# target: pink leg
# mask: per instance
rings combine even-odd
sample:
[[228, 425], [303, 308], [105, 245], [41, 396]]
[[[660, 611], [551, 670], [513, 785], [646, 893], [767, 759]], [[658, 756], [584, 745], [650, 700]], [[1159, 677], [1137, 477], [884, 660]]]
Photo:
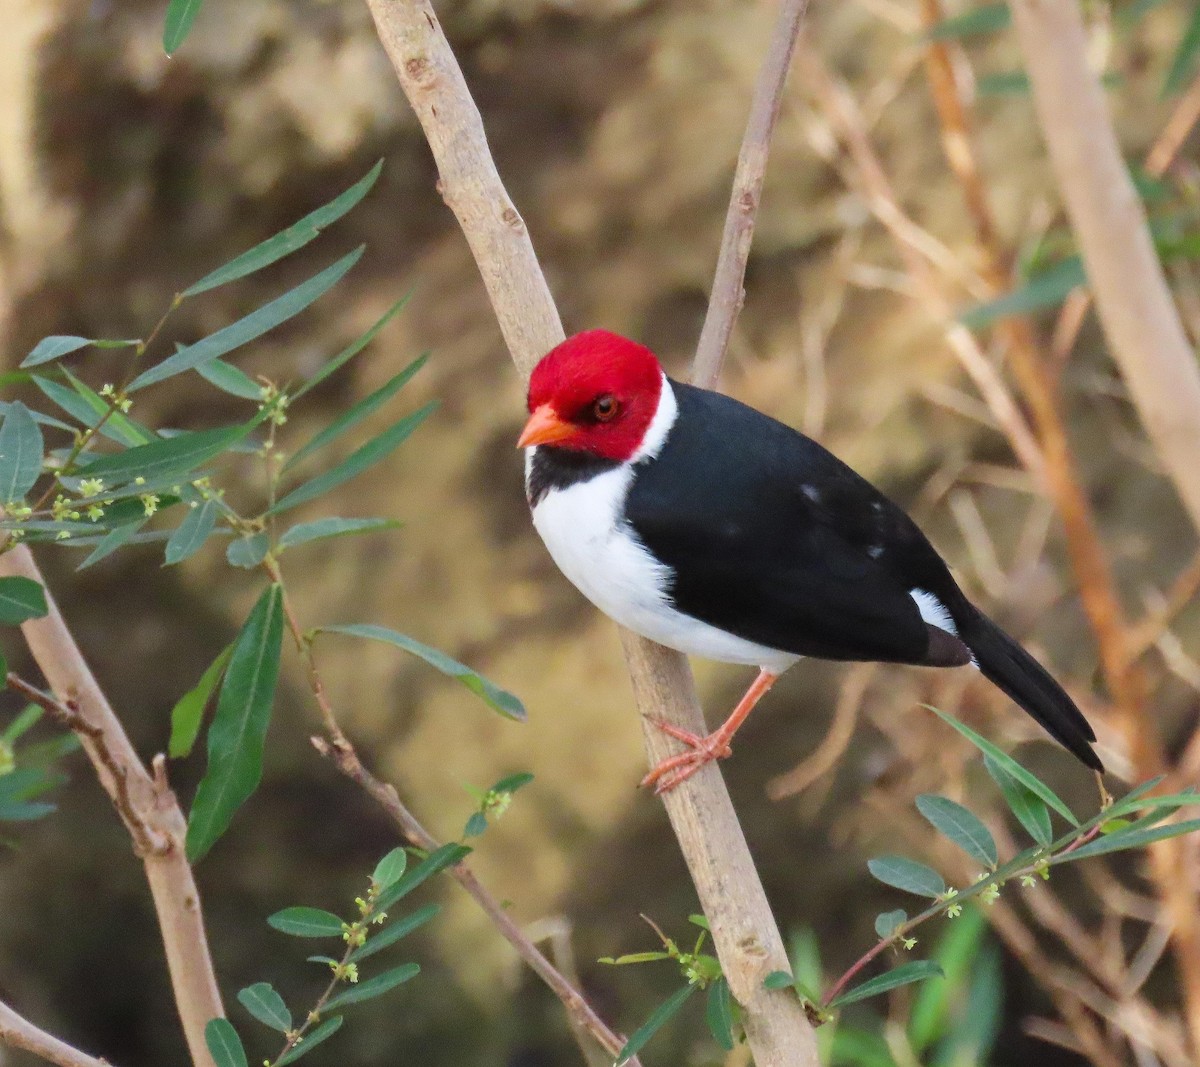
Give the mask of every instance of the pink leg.
[[655, 793], [660, 795], [673, 789], [709, 762], [731, 755], [730, 744], [735, 733], [762, 697], [771, 687], [779, 676], [763, 669], [725, 722], [715, 731], [705, 736], [699, 736], [681, 728], [655, 719], [650, 720], [666, 733], [688, 746], [690, 751], [664, 759], [645, 776], [640, 784], [644, 787], [656, 784]]

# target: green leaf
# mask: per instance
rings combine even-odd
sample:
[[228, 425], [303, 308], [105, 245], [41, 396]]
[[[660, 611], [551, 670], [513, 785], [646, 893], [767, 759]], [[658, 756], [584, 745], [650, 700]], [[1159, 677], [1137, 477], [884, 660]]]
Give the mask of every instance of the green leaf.
[[975, 860], [990, 869], [994, 869], [998, 861], [997, 850], [993, 837], [986, 827], [970, 810], [947, 797], [930, 794], [921, 794], [916, 799], [916, 807], [932, 826]]
[[93, 428], [98, 427], [101, 435], [126, 446], [144, 444], [154, 437], [119, 412], [105, 417], [109, 409], [108, 404], [93, 391], [72, 377], [64, 368], [64, 373], [72, 379], [73, 389], [39, 375], [32, 375], [31, 380], [45, 395], [84, 427]]
[[45, 616], [49, 611], [43, 587], [37, 582], [29, 578], [17, 576], [0, 577], [0, 625], [17, 625], [31, 619]]
[[958, 319], [971, 329], [980, 329], [1002, 318], [1027, 314], [1060, 304], [1073, 289], [1088, 284], [1082, 260], [1079, 256], [1072, 256], [1032, 277], [1023, 285], [999, 298], [967, 309], [959, 313]]
[[32, 821], [45, 817], [58, 809], [53, 803], [17, 801], [2, 801], [0, 805], [0, 821], [9, 822], [19, 822]]
[[620, 966], [633, 965], [659, 961], [672, 958], [670, 953], [659, 950], [625, 954], [616, 958], [608, 957], [601, 958], [597, 961], [607, 965]]
[[67, 782], [67, 776], [57, 771], [49, 772], [41, 768], [22, 766], [0, 776], [0, 800], [6, 801], [19, 800], [30, 800]]
[[468, 837], [478, 836], [485, 832], [488, 826], [487, 818], [485, 814], [477, 811], [471, 814], [464, 827], [463, 836]]
[[907, 913], [902, 909], [881, 913], [876, 917], [874, 925], [875, 932], [882, 941], [891, 937], [895, 930], [908, 919]]
[[1192, 14], [1182, 35], [1164, 82], [1163, 94], [1168, 95], [1178, 92], [1191, 75], [1200, 51], [1200, 6], [1193, 6]]
[[136, 377], [126, 388], [127, 394], [200, 366], [254, 340], [300, 313], [336, 284], [356, 264], [366, 246], [359, 246], [356, 250], [345, 256], [317, 275], [227, 327], [175, 353]]
[[113, 528], [100, 539], [93, 550], [78, 566], [76, 570], [82, 570], [87, 568], [107, 557], [131, 541], [147, 523], [149, 519], [144, 515], [132, 522], [119, 525]]
[[180, 47], [189, 32], [201, 6], [202, 0], [170, 0], [165, 19], [163, 39], [163, 49], [169, 57]]
[[195, 368], [202, 378], [220, 390], [235, 397], [257, 401], [261, 401], [264, 387], [237, 367], [214, 358], [209, 362], [201, 364]]
[[398, 520], [375, 518], [356, 519], [336, 517], [329, 517], [295, 525], [284, 532], [279, 541], [280, 551], [313, 541], [347, 535], [364, 533], [397, 528], [402, 525]]
[[284, 230], [265, 240], [201, 279], [183, 292], [183, 297], [191, 297], [263, 269], [303, 247], [316, 238], [321, 231], [339, 219], [360, 202], [374, 185], [383, 167], [381, 159], [362, 179], [331, 201], [307, 215]]
[[78, 350], [93, 343], [91, 339], [76, 336], [64, 335], [53, 335], [45, 338], [39, 342], [20, 364], [20, 368], [29, 368], [55, 360], [62, 356]]
[[222, 1018], [215, 1018], [206, 1023], [205, 1038], [208, 1049], [217, 1067], [248, 1067], [247, 1057], [239, 1036], [230, 1022]]
[[268, 917], [267, 922], [273, 928], [291, 936], [313, 938], [342, 937], [345, 925], [340, 917], [328, 911], [310, 907], [297, 906], [284, 909]]
[[1200, 818], [1142, 829], [1133, 828], [1114, 832], [1097, 838], [1070, 852], [1061, 853], [1051, 858], [1050, 864], [1055, 865], [1103, 854], [1137, 848], [1141, 848], [1158, 841], [1179, 836], [1200, 830]]
[[356, 450], [335, 467], [292, 490], [268, 510], [267, 515], [276, 514], [323, 495], [333, 488], [353, 478], [383, 458], [401, 444], [438, 406], [435, 400], [401, 420]]
[[938, 873], [928, 866], [900, 856], [888, 855], [868, 860], [868, 869], [875, 878], [883, 883], [910, 893], [935, 899], [946, 893], [946, 887], [944, 881]]
[[406, 849], [402, 847], [397, 847], [388, 852], [377, 864], [371, 876], [372, 883], [381, 891], [389, 887], [403, 876], [406, 870], [408, 854]]
[[896, 1067], [896, 1061], [892, 1056], [886, 1040], [880, 1034], [845, 1026], [840, 1021], [830, 1040], [829, 1053], [829, 1063], [852, 1067]]
[[927, 984], [917, 991], [908, 1014], [908, 1036], [915, 1052], [922, 1053], [946, 1032], [953, 1011], [958, 1018], [956, 1007], [960, 1004], [962, 991], [982, 944], [986, 930], [986, 921], [981, 909], [971, 908], [946, 927], [933, 957], [941, 968], [946, 982]]
[[827, 1005], [831, 1010], [870, 998], [898, 987], [932, 977], [942, 976], [942, 969], [938, 964], [928, 960], [919, 960], [904, 964], [884, 974], [869, 980], [840, 995]]
[[[34, 704], [28, 704], [8, 725], [0, 735], [0, 741], [11, 746], [22, 736], [42, 719], [45, 713], [42, 708]], [[7, 677], [7, 662], [0, 652], [0, 681]]]
[[[490, 791], [498, 794], [503, 793], [515, 794], [518, 790], [531, 783], [534, 779], [534, 775], [527, 772], [520, 772], [502, 778], [491, 787]], [[689, 916], [689, 920], [701, 926], [704, 920], [703, 916]], [[702, 927], [707, 929], [706, 925]]]
[[1031, 90], [1028, 75], [1023, 69], [1014, 71], [1005, 71], [984, 75], [978, 78], [976, 84], [976, 92], [978, 96], [1028, 96]]
[[298, 1044], [275, 1061], [275, 1067], [280, 1067], [293, 1062], [333, 1035], [342, 1025], [343, 1017], [335, 1016], [326, 1020], [316, 1027]]
[[292, 1016], [283, 999], [268, 982], [258, 982], [239, 991], [236, 997], [246, 1010], [257, 1020], [265, 1025], [285, 1034], [292, 1029]]
[[297, 465], [370, 416], [400, 390], [425, 363], [427, 354], [420, 357], [380, 387], [361, 400], [315, 435], [312, 439], [293, 454], [283, 466], [285, 471]]
[[697, 986], [689, 984], [677, 991], [653, 1012], [647, 1021], [633, 1033], [619, 1053], [614, 1067], [622, 1067], [643, 1048], [659, 1029], [678, 1012], [697, 989]]
[[452, 842], [443, 845], [429, 855], [416, 867], [409, 870], [397, 881], [379, 895], [376, 906], [378, 910], [385, 911], [433, 875], [462, 861], [472, 850], [468, 847]]
[[1016, 779], [1037, 796], [1073, 826], [1078, 827], [1079, 821], [1061, 799], [1043, 782], [996, 746], [956, 719], [929, 705], [924, 705], [974, 744], [985, 756], [989, 756], [1012, 777]]
[[233, 566], [245, 569], [250, 569], [259, 565], [265, 557], [270, 546], [269, 536], [265, 533], [258, 533], [253, 535], [241, 537], [231, 542], [227, 548], [226, 555], [227, 561]]
[[208, 767], [196, 793], [189, 819], [186, 839], [187, 855], [194, 865], [227, 829], [236, 811], [254, 791], [261, 777], [263, 745], [269, 721], [278, 674], [283, 627], [281, 587], [272, 583], [262, 594], [234, 642], [215, 714], [208, 733]]
[[728, 1052], [734, 1049], [732, 997], [726, 977], [721, 976], [709, 986], [706, 1008], [706, 1021], [710, 1031], [721, 1048]]
[[328, 1010], [378, 997], [416, 976], [420, 971], [420, 966], [415, 963], [408, 963], [385, 972], [373, 978], [348, 987], [342, 992], [330, 998], [325, 1007]]
[[130, 483], [140, 476], [148, 483], [153, 479], [184, 479], [243, 439], [260, 424], [265, 416], [261, 413], [247, 422], [233, 426], [181, 433], [168, 439], [158, 439], [114, 454], [102, 456], [87, 464], [82, 473], [88, 478], [101, 477], [108, 483]]
[[390, 307], [380, 319], [363, 334], [343, 349], [297, 390], [292, 395], [293, 400], [298, 399], [327, 379], [363, 350], [378, 334], [384, 327], [409, 301], [411, 294], [406, 294]]
[[350, 954], [349, 962], [355, 962], [372, 955], [390, 946], [429, 921], [440, 912], [440, 905], [431, 903], [404, 917], [387, 923], [381, 932], [371, 934], [366, 942]]
[[[47, 426], [73, 433], [75, 428], [58, 419], [35, 410], [31, 410], [30, 414], [39, 425]], [[14, 402], [6, 401], [0, 401], [0, 418], [4, 418]], [[33, 376], [29, 375], [31, 381]], [[4, 376], [0, 375], [0, 380]]]
[[766, 976], [763, 983], [764, 987], [772, 990], [787, 989], [794, 988], [795, 984], [792, 975], [785, 971], [780, 970], [772, 972]]
[[969, 36], [988, 34], [1007, 28], [1011, 23], [1011, 15], [1007, 3], [987, 3], [960, 15], [943, 19], [924, 32], [924, 39], [931, 41], [957, 39]]
[[373, 624], [344, 624], [320, 627], [320, 632], [337, 633], [390, 643], [417, 656], [443, 673], [457, 679], [499, 713], [513, 720], [523, 722], [526, 718], [525, 709], [517, 697], [496, 685], [444, 653], [391, 629]]
[[221, 651], [203, 674], [195, 687], [183, 695], [172, 709], [170, 738], [168, 751], [171, 758], [180, 758], [189, 755], [198, 736], [204, 710], [225, 670], [233, 650], [232, 644]]
[[990, 756], [985, 754], [984, 763], [989, 774], [1000, 788], [1011, 811], [1037, 844], [1044, 848], [1049, 847], [1053, 839], [1050, 817], [1046, 806], [1039, 797], [1011, 775]]
[[207, 499], [188, 509], [181, 523], [172, 533], [167, 542], [164, 555], [165, 565], [174, 565], [188, 558], [200, 549], [214, 530], [219, 510], [216, 501]]
[[44, 450], [44, 442], [40, 428], [27, 407], [15, 401], [10, 403], [0, 427], [0, 503], [20, 502], [36, 482], [41, 472]]

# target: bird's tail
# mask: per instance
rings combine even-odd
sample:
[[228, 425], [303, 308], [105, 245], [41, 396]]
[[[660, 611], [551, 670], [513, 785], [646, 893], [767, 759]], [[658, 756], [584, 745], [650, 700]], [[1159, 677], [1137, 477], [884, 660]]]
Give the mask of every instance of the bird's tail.
[[1097, 739], [1092, 728], [1076, 705], [1062, 688], [1035, 659], [985, 615], [975, 610], [970, 618], [959, 621], [960, 639], [969, 647], [982, 674], [1003, 691], [1040, 724], [1055, 739], [1088, 767], [1101, 772], [1105, 769], [1090, 745]]

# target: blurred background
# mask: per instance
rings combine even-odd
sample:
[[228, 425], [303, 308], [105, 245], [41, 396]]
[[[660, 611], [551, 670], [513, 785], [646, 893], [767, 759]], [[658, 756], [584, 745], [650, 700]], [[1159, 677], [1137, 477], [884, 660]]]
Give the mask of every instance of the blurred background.
[[[500, 720], [453, 682], [388, 648], [330, 641], [321, 657], [331, 695], [362, 754], [441, 838], [458, 836], [474, 804], [464, 788], [525, 770], [537, 776], [479, 843], [473, 866], [518, 920], [548, 934], [613, 1026], [631, 1032], [678, 983], [671, 966], [605, 969], [596, 958], [658, 947], [640, 912], [683, 939], [697, 904], [659, 802], [635, 789], [645, 759], [616, 633], [557, 573], [529, 524], [516, 443], [523, 397], [458, 225], [435, 191], [436, 168], [361, 4], [315, 0], [207, 0], [185, 47], [165, 58], [159, 0], [0, 0], [0, 350], [12, 370], [42, 336], [144, 337], [179, 289], [347, 188], [382, 157], [386, 166], [371, 196], [318, 242], [268, 271], [184, 304], [165, 339], [187, 343], [231, 321], [366, 240], [361, 265], [313, 310], [242, 352], [239, 367], [281, 381], [309, 374], [408, 290], [413, 299], [363, 358], [290, 414], [296, 442], [427, 349], [433, 355], [399, 402], [442, 406], [404, 448], [311, 513], [391, 515], [402, 531], [316, 545], [290, 565], [290, 583], [306, 622], [379, 622], [446, 650], [523, 698], [528, 724]], [[1019, 463], [947, 341], [947, 316], [986, 300], [976, 228], [946, 157], [927, 76], [923, 25], [973, 9], [900, 0], [816, 2], [776, 133], [741, 316], [723, 378], [727, 391], [816, 437], [912, 511], [976, 600], [1049, 664], [1097, 725], [1102, 756], [1118, 777], [1137, 778], [1120, 714], [1112, 710], [1054, 506]], [[569, 332], [601, 325], [641, 339], [683, 376], [703, 319], [738, 142], [775, 5], [744, 0], [447, 0], [436, 5], [483, 115], [499, 168], [530, 230]], [[783, 930], [814, 939], [830, 978], [872, 944], [874, 914], [904, 902], [866, 875], [866, 857], [893, 850], [949, 864], [910, 805], [920, 791], [967, 797], [1000, 828], [1002, 805], [973, 752], [919, 704], [951, 709], [1020, 755], [1083, 812], [1096, 805], [1092, 779], [1001, 696], [966, 673], [805, 663], [789, 673], [750, 721], [724, 770]], [[124, 1067], [185, 1062], [150, 899], [126, 835], [82, 755], [72, 757], [57, 816], [16, 830], [0, 858], [0, 996], [49, 1030]], [[1012, 899], [1007, 934], [980, 933], [984, 999], [997, 1013], [968, 1063], [1081, 1064], [1081, 1036], [1060, 1017], [1068, 1000], [1090, 1019], [1118, 1063], [1189, 1062], [1173, 956], [1146, 936], [1163, 926], [1141, 861], [1055, 874], [1055, 917]], [[1148, 620], [1140, 666], [1164, 757], [1195, 779], [1200, 641], [1195, 535], [1149, 450], [1092, 315], [1061, 324], [1055, 305], [1034, 312], [1035, 342], [1051, 365], [1076, 458], [1131, 626]], [[298, 663], [288, 654], [261, 789], [197, 872], [224, 993], [264, 978], [301, 1003], [321, 980], [264, 917], [289, 903], [345, 910], [395, 836], [379, 811], [310, 749], [317, 718]], [[424, 975], [371, 1007], [307, 1063], [537, 1066], [582, 1063], [558, 1008], [465, 895], [444, 878], [424, 890], [446, 909], [408, 948]], [[38, 554], [76, 634], [144, 757], [165, 748], [170, 708], [234, 634], [261, 587], [213, 548], [170, 570], [152, 545], [76, 573], [78, 554], [48, 547]], [[1012, 28], [949, 38], [944, 53], [974, 124], [978, 166], [1015, 286], [1057, 265], [1074, 251], [1044, 157]], [[1143, 160], [1179, 111], [1182, 86], [1164, 90], [1194, 5], [1145, 1], [1088, 5], [1093, 49], [1128, 159]], [[1200, 324], [1195, 160], [1186, 125], [1150, 200], [1160, 233], [1183, 245], [1169, 266], [1189, 330]], [[934, 281], [915, 278], [880, 217], [888, 190], [870, 186], [828, 104], [833, 90], [847, 92]], [[231, 419], [230, 398], [180, 385], [139, 399], [145, 420], [193, 428]], [[644, 1054], [649, 1065], [725, 1063], [697, 1014], [683, 1014]], [[1061, 946], [1077, 932], [1119, 971], [1122, 953], [1149, 944], [1140, 981], [1122, 993]], [[703, 700], [716, 723], [748, 683], [740, 669], [696, 663]], [[95, 388], [120, 372], [122, 353], [89, 353], [72, 364]], [[185, 809], [204, 766], [200, 752], [170, 769]], [[907, 1010], [903, 997], [865, 1009], [863, 1025], [881, 1033]], [[1138, 1041], [1104, 1012], [1113, 1003], [1142, 1011]], [[978, 332], [988, 364], [1006, 375], [1004, 344]], [[944, 1011], [947, 1031], [962, 1022], [970, 983]], [[30, 673], [13, 631], [4, 652]]]

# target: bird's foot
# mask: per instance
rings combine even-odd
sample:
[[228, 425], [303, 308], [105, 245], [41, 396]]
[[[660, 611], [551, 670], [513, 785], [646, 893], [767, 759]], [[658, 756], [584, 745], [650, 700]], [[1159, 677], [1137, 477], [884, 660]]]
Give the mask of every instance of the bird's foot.
[[689, 747], [689, 751], [662, 760], [640, 782], [641, 787], [655, 786], [655, 795], [661, 795], [673, 789], [690, 777], [709, 762], [730, 756], [732, 751], [727, 736], [721, 730], [702, 736], [655, 718], [650, 718], [652, 722], [661, 730]]

